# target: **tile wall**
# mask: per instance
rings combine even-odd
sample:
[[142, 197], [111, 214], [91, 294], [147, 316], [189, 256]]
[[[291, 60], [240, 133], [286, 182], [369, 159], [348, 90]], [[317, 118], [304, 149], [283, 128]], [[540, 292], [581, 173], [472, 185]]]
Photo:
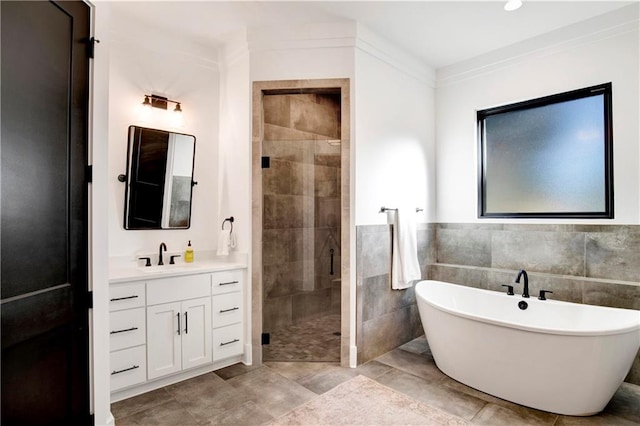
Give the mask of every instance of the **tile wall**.
[[[424, 333], [419, 317], [413, 288], [402, 290], [391, 290], [390, 282], [392, 229], [391, 225], [356, 226], [356, 310], [356, 343], [358, 350], [358, 364], [362, 364], [403, 344]], [[418, 257], [424, 278], [426, 278], [427, 267], [435, 255], [435, 229], [433, 225], [419, 224], [417, 229]]]
[[[554, 291], [548, 298], [580, 303], [640, 310], [640, 225], [555, 225], [533, 224], [441, 224], [423, 224], [418, 226], [418, 251], [424, 278], [432, 279], [503, 292], [501, 285], [513, 283], [518, 270], [525, 269], [529, 276], [530, 293], [534, 296], [542, 289]], [[357, 329], [358, 363], [363, 363], [401, 344], [422, 333], [412, 288], [403, 292], [392, 291], [389, 284], [391, 227], [387, 225], [357, 226]], [[640, 385], [640, 353], [625, 381]], [[514, 284], [516, 292], [523, 290]]]

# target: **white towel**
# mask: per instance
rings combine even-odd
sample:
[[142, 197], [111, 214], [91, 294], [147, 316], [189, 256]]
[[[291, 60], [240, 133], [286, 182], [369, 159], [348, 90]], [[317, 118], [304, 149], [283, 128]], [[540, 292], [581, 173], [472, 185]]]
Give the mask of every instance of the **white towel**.
[[404, 207], [400, 207], [387, 217], [392, 220], [393, 228], [392, 257], [391, 288], [397, 290], [405, 289], [412, 286], [412, 281], [421, 279], [421, 273], [417, 255], [417, 242], [415, 218], [416, 214], [415, 208]]
[[218, 242], [217, 256], [225, 256], [229, 254], [229, 249], [231, 245], [231, 230], [222, 230], [219, 235]]

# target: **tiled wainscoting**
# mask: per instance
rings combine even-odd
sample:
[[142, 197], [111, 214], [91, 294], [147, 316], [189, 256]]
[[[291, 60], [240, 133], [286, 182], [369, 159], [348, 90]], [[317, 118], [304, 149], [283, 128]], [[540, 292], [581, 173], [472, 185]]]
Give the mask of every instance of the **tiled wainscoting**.
[[[356, 296], [357, 311], [356, 316], [356, 343], [358, 350], [358, 365], [367, 362], [423, 334], [422, 325], [420, 321], [413, 288], [402, 290], [391, 290], [390, 284], [392, 227], [388, 225], [368, 225], [356, 227], [356, 279], [357, 283]], [[419, 224], [417, 228], [418, 256], [424, 279], [429, 261], [434, 258], [434, 225]]]
[[[438, 223], [418, 225], [418, 252], [424, 278], [432, 279], [503, 292], [501, 285], [513, 283], [518, 270], [525, 269], [529, 275], [530, 293], [535, 297], [541, 289], [554, 291], [550, 299], [640, 310], [640, 225], [593, 225], [493, 224], [475, 223], [463, 224]], [[391, 227], [387, 225], [357, 226], [357, 327], [358, 363], [365, 362], [409, 340], [422, 330], [412, 289], [399, 292], [390, 290], [389, 277], [390, 266]], [[629, 383], [640, 384], [640, 354], [626, 379]], [[518, 284], [514, 284], [516, 293], [523, 290]]]

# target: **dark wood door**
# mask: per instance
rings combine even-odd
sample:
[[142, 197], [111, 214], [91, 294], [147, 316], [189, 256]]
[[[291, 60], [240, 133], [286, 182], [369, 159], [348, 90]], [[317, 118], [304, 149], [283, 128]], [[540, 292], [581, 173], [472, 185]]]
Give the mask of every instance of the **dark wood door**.
[[1, 8], [1, 242], [1, 331], [2, 335], [1, 408], [3, 425], [90, 423], [87, 280], [88, 216], [86, 183], [89, 61], [87, 54], [90, 9], [83, 2], [1, 1]]

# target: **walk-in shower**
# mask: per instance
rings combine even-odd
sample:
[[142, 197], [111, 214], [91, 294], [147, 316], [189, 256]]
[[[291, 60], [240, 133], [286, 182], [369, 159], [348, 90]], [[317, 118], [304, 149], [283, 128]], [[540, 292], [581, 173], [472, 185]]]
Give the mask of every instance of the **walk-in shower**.
[[262, 144], [262, 186], [263, 194], [262, 239], [263, 325], [268, 343], [263, 346], [263, 360], [314, 361], [340, 361], [341, 237], [341, 156], [340, 133], [340, 94], [309, 94], [266, 95], [264, 99], [264, 138]]

